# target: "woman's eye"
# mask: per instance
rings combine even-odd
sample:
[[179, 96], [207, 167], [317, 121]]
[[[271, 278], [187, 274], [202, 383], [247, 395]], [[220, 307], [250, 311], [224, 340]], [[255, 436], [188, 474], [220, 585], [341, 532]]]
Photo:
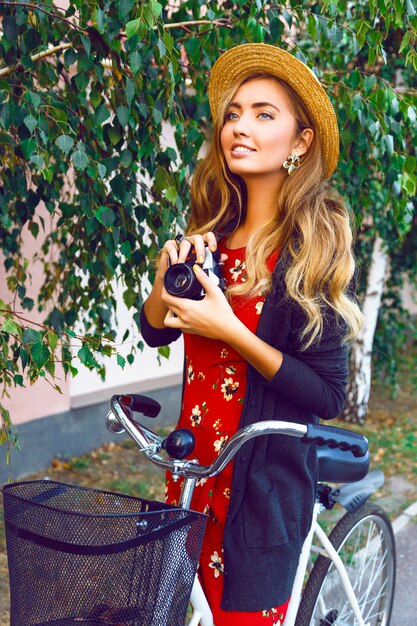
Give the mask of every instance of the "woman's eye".
[[225, 116], [225, 121], [229, 121], [233, 119], [237, 119], [238, 116], [237, 113], [233, 112], [227, 112]]
[[271, 114], [267, 112], [261, 112], [259, 115], [260, 118], [263, 119], [274, 119], [272, 114]]

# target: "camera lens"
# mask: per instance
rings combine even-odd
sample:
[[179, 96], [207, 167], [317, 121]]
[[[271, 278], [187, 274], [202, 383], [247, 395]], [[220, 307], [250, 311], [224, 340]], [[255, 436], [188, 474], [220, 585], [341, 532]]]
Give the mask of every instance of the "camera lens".
[[180, 273], [174, 277], [173, 284], [175, 289], [179, 291], [181, 291], [186, 285], [189, 278], [187, 274], [183, 272]]
[[166, 289], [170, 294], [178, 297], [191, 298], [191, 299], [197, 297], [201, 291], [201, 287], [199, 283], [195, 278], [193, 271], [186, 263], [179, 263], [169, 267], [166, 271], [164, 277], [164, 285]]

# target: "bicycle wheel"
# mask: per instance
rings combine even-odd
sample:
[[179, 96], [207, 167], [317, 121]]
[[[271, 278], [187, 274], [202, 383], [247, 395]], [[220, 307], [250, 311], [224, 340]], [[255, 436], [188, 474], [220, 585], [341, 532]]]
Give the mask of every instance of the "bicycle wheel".
[[[329, 537], [342, 560], [359, 603], [365, 623], [371, 626], [389, 626], [393, 602], [395, 582], [395, 543], [391, 523], [384, 511], [378, 506], [368, 502], [355, 513], [346, 513], [335, 527]], [[296, 620], [296, 626], [357, 626], [353, 611], [349, 602], [334, 564], [328, 557], [321, 555], [317, 560], [305, 587]]]

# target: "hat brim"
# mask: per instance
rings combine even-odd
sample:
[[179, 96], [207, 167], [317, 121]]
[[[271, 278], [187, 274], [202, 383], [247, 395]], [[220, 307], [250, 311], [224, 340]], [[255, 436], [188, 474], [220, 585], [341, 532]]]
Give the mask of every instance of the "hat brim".
[[321, 143], [325, 165], [326, 178], [330, 177], [336, 168], [339, 155], [339, 133], [336, 115], [332, 105], [320, 82], [310, 68], [287, 51], [272, 45], [259, 43], [239, 45], [230, 49], [219, 57], [212, 68], [208, 90], [209, 101], [213, 120], [217, 121], [222, 96], [229, 88], [252, 73], [266, 72], [283, 80], [300, 96], [309, 112], [321, 139]]

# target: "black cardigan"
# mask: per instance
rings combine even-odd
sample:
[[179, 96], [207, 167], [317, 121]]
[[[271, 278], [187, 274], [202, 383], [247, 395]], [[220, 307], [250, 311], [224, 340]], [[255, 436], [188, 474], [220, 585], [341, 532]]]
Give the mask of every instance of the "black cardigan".
[[[243, 611], [255, 611], [264, 610], [284, 603], [290, 595], [303, 542], [310, 528], [316, 488], [317, 460], [315, 447], [301, 443], [298, 439], [281, 435], [272, 435], [257, 438], [248, 442], [236, 456], [233, 470], [232, 491], [224, 536], [224, 591], [221, 605], [224, 610]], [[342, 409], [345, 401], [348, 372], [346, 347], [342, 342], [347, 327], [329, 309], [324, 312], [324, 325], [321, 338], [305, 350], [301, 349], [299, 334], [305, 323], [305, 314], [295, 302], [286, 296], [284, 275], [286, 267], [285, 255], [281, 254], [273, 275], [273, 287], [265, 299], [256, 335], [275, 348], [283, 352], [284, 358], [281, 367], [269, 382], [248, 364], [246, 393], [240, 421], [240, 428], [262, 420], [272, 419], [305, 423], [336, 417]], [[166, 345], [179, 337], [181, 332], [176, 329], [156, 329], [149, 325], [142, 307], [141, 316], [141, 330], [144, 340], [151, 346]]]

